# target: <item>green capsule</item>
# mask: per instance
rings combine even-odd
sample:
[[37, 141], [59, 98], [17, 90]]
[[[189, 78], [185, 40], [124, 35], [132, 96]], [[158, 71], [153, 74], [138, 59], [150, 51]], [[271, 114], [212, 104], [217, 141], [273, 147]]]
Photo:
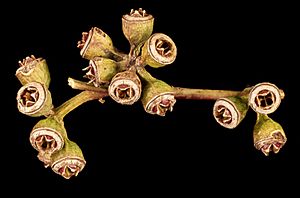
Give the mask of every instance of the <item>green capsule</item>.
[[60, 150], [52, 155], [51, 160], [51, 167], [54, 172], [62, 176], [66, 179], [70, 179], [72, 176], [76, 176], [82, 171], [86, 164], [82, 151], [78, 145], [74, 142], [69, 140], [67, 140], [64, 145], [63, 149]]
[[257, 113], [257, 120], [253, 130], [253, 137], [254, 145], [256, 149], [261, 150], [267, 157], [272, 150], [274, 153], [278, 153], [281, 148], [283, 147], [287, 140], [285, 133], [281, 125], [277, 122], [270, 118], [267, 114], [263, 114]]
[[90, 60], [94, 58], [95, 57], [101, 57], [114, 59], [118, 59], [118, 53], [114, 47], [111, 38], [104, 32], [99, 28], [95, 27], [92, 27], [89, 32], [83, 32], [82, 35], [82, 40], [78, 42], [77, 46], [80, 50], [80, 55], [84, 58]]
[[50, 74], [48, 68], [48, 66], [45, 59], [41, 58], [34, 58], [36, 57], [32, 55], [27, 57], [21, 61], [19, 61], [19, 66], [20, 66], [17, 70], [15, 75], [21, 83], [23, 85], [24, 85], [31, 82], [38, 82], [45, 85], [48, 89], [49, 88], [50, 82]]
[[171, 111], [173, 110], [173, 107], [176, 101], [174, 94], [173, 87], [169, 85], [163, 81], [155, 78], [143, 68], [138, 69], [138, 73], [141, 77], [143, 84], [143, 90], [142, 94], [141, 101], [146, 112], [152, 114], [160, 115], [161, 116], [165, 116], [165, 115], [168, 110]]
[[100, 57], [96, 57], [89, 61], [89, 66], [83, 70], [87, 71], [87, 72], [84, 77], [85, 77], [91, 80], [90, 81], [89, 83], [93, 82], [94, 86], [98, 87], [99, 86], [104, 85], [108, 85], [112, 78], [116, 75], [119, 70], [119, 65], [116, 61], [109, 59]]
[[162, 66], [168, 65], [174, 62], [176, 58], [177, 54], [177, 48], [175, 44], [172, 39], [168, 36], [164, 34], [160, 33], [155, 33], [147, 40], [142, 48], [142, 60], [145, 64], [155, 68], [164, 67]]
[[33, 128], [30, 134], [30, 142], [34, 149], [35, 149], [39, 152], [38, 157], [40, 161], [44, 162], [45, 166], [49, 166], [50, 162], [51, 155], [56, 152], [62, 149], [67, 139], [67, 133], [65, 129], [63, 121], [59, 121], [55, 118], [57, 117], [50, 116], [52, 117], [49, 117], [39, 121]]
[[152, 34], [154, 22], [154, 17], [150, 14], [146, 13], [146, 11], [141, 8], [137, 9], [139, 10], [131, 10], [130, 14], [123, 15], [122, 20], [122, 29], [125, 36], [129, 42], [132, 46], [136, 47], [140, 46], [145, 43], [145, 42], [150, 36]]

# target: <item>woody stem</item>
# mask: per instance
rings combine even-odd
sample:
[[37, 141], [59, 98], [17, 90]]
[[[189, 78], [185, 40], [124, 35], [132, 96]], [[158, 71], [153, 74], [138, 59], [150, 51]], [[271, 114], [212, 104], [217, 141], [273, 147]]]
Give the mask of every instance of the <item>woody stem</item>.
[[180, 99], [202, 100], [217, 100], [218, 98], [234, 96], [238, 96], [243, 92], [239, 91], [225, 90], [220, 90], [202, 89], [183, 88], [181, 87], [174, 87], [175, 97], [175, 98]]

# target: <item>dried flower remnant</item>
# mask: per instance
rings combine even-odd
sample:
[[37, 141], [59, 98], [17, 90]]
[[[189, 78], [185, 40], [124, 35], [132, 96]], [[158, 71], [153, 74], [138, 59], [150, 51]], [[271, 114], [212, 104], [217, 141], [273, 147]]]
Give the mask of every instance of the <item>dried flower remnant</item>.
[[58, 161], [54, 162], [52, 166], [52, 170], [56, 173], [64, 177], [65, 179], [69, 179], [73, 176], [78, 176], [79, 172], [83, 169], [86, 163], [86, 161], [80, 158], [73, 157], [71, 158], [64, 158]]
[[51, 155], [55, 150], [59, 150], [55, 148], [59, 147], [57, 145], [57, 140], [53, 138], [57, 136], [43, 135], [39, 134], [38, 138], [36, 138], [36, 143], [35, 143], [39, 151], [38, 156], [37, 156], [39, 160], [43, 162], [45, 167], [47, 168], [50, 165], [51, 161]]
[[31, 116], [35, 117], [44, 115], [47, 116], [51, 114], [52, 112], [52, 107], [53, 109], [51, 94], [47, 88], [43, 85], [37, 82], [31, 82], [21, 87], [17, 93], [17, 98], [16, 96], [18, 110], [22, 113]]
[[35, 87], [26, 87], [22, 93], [21, 95], [20, 93], [20, 102], [22, 105], [23, 106], [29, 107], [34, 105], [37, 101], [39, 97], [39, 93]]
[[82, 70], [82, 71], [86, 71], [86, 74], [82, 77], [88, 78], [86, 79], [90, 79], [89, 80], [88, 84], [94, 83], [92, 84], [96, 87], [100, 86], [99, 85], [96, 81], [96, 70], [95, 65], [91, 64], [88, 65], [88, 66], [83, 69]]
[[283, 136], [281, 132], [274, 132], [269, 138], [262, 141], [258, 142], [255, 144], [255, 148], [262, 151], [267, 157], [272, 150], [274, 153], [278, 153], [279, 151], [285, 143], [286, 142], [285, 137], [286, 136]]
[[45, 85], [48, 89], [50, 82], [50, 74], [48, 68], [48, 66], [45, 59], [41, 58], [37, 58], [33, 55], [29, 56], [28, 56], [21, 61], [18, 62], [19, 66], [19, 67], [16, 71], [16, 77], [18, 78], [22, 85], [24, 85], [30, 82], [38, 82]]
[[145, 111], [151, 114], [156, 114], [161, 116], [165, 116], [167, 111], [173, 112], [173, 107], [176, 101], [176, 100], [173, 93], [171, 92], [167, 92], [165, 93], [164, 93], [157, 95], [154, 97], [144, 105], [145, 107]]
[[255, 148], [262, 151], [267, 157], [272, 150], [274, 153], [278, 153], [281, 148], [283, 147], [287, 140], [285, 133], [280, 124], [276, 122], [270, 118], [265, 114], [261, 114], [257, 113], [257, 121], [254, 128], [253, 132], [254, 144]]

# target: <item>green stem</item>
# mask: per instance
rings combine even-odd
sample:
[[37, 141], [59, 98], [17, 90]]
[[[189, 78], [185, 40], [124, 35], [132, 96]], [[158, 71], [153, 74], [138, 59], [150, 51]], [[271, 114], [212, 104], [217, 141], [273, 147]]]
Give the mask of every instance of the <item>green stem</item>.
[[85, 90], [98, 92], [107, 93], [107, 91], [105, 87], [96, 87], [92, 85], [90, 85], [85, 82], [84, 82], [77, 80], [74, 79], [69, 77], [68, 80], [68, 84], [71, 88], [81, 90]]
[[151, 81], [158, 80], [152, 76], [144, 67], [139, 67], [138, 66], [137, 71], [140, 76], [141, 77], [145, 80], [149, 82]]
[[178, 87], [174, 87], [175, 94], [175, 98], [182, 99], [202, 100], [217, 100], [218, 98], [234, 96], [238, 96], [243, 92], [239, 91], [223, 90], [219, 90], [201, 89], [184, 88]]
[[128, 55], [122, 52], [116, 48], [114, 48], [114, 51], [112, 51], [113, 58], [117, 60], [117, 61], [121, 61], [125, 59], [127, 59]]
[[63, 120], [64, 117], [73, 110], [81, 105], [86, 102], [97, 99], [101, 99], [107, 95], [106, 93], [91, 91], [82, 91], [82, 92], [78, 94], [71, 98], [55, 109], [54, 117], [55, 115], [58, 120]]

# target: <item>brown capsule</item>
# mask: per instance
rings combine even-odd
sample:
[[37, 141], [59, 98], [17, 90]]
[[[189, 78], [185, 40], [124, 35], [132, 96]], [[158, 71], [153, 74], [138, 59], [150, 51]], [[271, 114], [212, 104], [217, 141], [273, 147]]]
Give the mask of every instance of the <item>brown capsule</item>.
[[232, 129], [238, 126], [240, 123], [244, 118], [248, 110], [248, 106], [247, 101], [246, 101], [239, 97], [229, 97], [225, 98], [221, 98], [217, 99], [214, 105], [213, 110], [213, 115], [216, 121], [222, 126], [226, 128]]
[[256, 85], [250, 90], [248, 102], [250, 107], [256, 112], [258, 113], [267, 114], [273, 113], [279, 106], [281, 102], [281, 93], [279, 89], [276, 85], [267, 82], [263, 82]]
[[69, 140], [67, 140], [63, 149], [53, 154], [51, 158], [51, 167], [52, 169], [55, 173], [60, 175], [66, 179], [70, 179], [73, 176], [78, 176], [78, 174], [82, 171], [86, 164], [82, 151], [78, 145], [74, 142]]
[[47, 116], [53, 113], [52, 109], [53, 109], [52, 99], [51, 94], [47, 87], [44, 85], [38, 82], [31, 82], [21, 87], [17, 93], [17, 98], [16, 96], [18, 110], [22, 113], [29, 116], [35, 117], [42, 116], [42, 115]]
[[51, 155], [56, 152], [62, 149], [67, 138], [67, 133], [64, 127], [63, 123], [56, 120], [55, 117], [50, 117], [45, 119], [41, 120], [35, 125], [30, 134], [30, 142], [33, 148], [37, 150], [39, 152], [38, 157], [40, 161], [44, 162], [45, 167], [49, 166], [50, 164]]
[[108, 88], [108, 92], [111, 98], [117, 102], [121, 104], [127, 105], [131, 105], [137, 101], [138, 101], [141, 95], [141, 82], [137, 74], [133, 71], [128, 70], [126, 71], [120, 72], [115, 75], [111, 81], [111, 82]]
[[155, 33], [147, 40], [142, 49], [142, 61], [146, 64], [152, 67], [157, 68], [162, 67], [166, 65], [168, 65], [174, 62], [176, 58], [177, 54], [177, 48], [175, 44], [172, 39], [168, 36], [164, 34], [160, 33]]

